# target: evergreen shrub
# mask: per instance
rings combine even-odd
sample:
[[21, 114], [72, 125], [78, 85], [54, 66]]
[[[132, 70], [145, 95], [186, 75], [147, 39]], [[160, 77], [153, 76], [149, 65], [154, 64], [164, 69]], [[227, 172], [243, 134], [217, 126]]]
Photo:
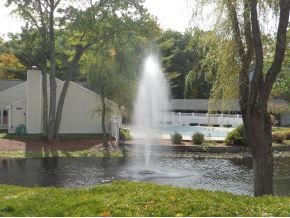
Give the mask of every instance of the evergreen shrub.
[[204, 141], [204, 135], [202, 133], [198, 132], [194, 133], [192, 136], [192, 140], [193, 144], [200, 145], [202, 145]]
[[245, 132], [244, 125], [239, 125], [239, 126], [235, 128], [235, 129], [228, 133], [226, 138], [225, 141], [226, 145], [246, 145], [245, 138]]
[[171, 140], [173, 144], [181, 144], [182, 139], [182, 135], [180, 133], [176, 132], [172, 135], [171, 136]]

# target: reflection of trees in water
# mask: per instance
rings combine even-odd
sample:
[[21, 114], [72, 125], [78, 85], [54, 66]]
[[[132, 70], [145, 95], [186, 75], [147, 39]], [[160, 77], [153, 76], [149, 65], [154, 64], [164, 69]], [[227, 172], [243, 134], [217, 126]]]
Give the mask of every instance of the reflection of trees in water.
[[289, 157], [285, 158], [280, 157], [274, 159], [274, 193], [278, 195], [286, 195], [290, 196], [290, 159]]
[[103, 169], [104, 177], [109, 178], [113, 177], [117, 174], [114, 172], [116, 172], [120, 171], [121, 167], [126, 163], [126, 158], [107, 158], [105, 157], [100, 159], [100, 165]]
[[248, 169], [253, 169], [253, 162], [251, 157], [246, 157], [242, 158], [235, 158], [229, 159], [230, 163], [232, 163], [234, 165], [241, 167], [246, 167]]
[[39, 185], [42, 186], [58, 186], [58, 184], [60, 184], [62, 176], [58, 174], [60, 173], [58, 169], [59, 161], [57, 157], [53, 158], [44, 158], [40, 159], [39, 179]]
[[8, 167], [8, 164], [6, 159], [2, 160], [0, 160], [0, 169], [5, 169], [5, 171]]
[[53, 170], [57, 169], [58, 165], [58, 158], [42, 158], [41, 161], [41, 168], [43, 168], [45, 170]]
[[[285, 195], [290, 196], [290, 159], [289, 157], [285, 158], [279, 157], [274, 159], [274, 185], [273, 183], [274, 189], [274, 194], [277, 195]], [[246, 157], [248, 158], [234, 159], [230, 159], [230, 162], [234, 165], [246, 167], [248, 169], [252, 169], [253, 167], [253, 163], [251, 157]]]

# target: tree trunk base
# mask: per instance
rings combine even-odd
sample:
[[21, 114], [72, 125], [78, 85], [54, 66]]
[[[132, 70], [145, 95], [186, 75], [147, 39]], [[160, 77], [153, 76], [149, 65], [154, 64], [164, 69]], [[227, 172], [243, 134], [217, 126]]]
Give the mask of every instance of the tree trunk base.
[[267, 154], [261, 155], [257, 157], [253, 157], [254, 169], [254, 195], [256, 196], [269, 195], [273, 195], [273, 155], [271, 151]]

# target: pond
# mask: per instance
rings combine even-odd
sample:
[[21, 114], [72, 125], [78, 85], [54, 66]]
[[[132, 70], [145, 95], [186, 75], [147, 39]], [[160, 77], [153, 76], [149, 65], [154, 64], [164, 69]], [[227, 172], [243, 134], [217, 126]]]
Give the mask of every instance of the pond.
[[[84, 187], [109, 182], [115, 179], [124, 179], [136, 181], [147, 181], [162, 184], [168, 184], [181, 187], [190, 187], [196, 189], [218, 190], [230, 192], [238, 194], [247, 194], [252, 195], [253, 191], [253, 177], [252, 162], [250, 158], [238, 159], [220, 159], [198, 158], [157, 157], [156, 157], [151, 159], [151, 164], [147, 169], [153, 170], [155, 174], [140, 174], [139, 172], [143, 170], [142, 164], [134, 162], [129, 158], [44, 158], [22, 159], [0, 159], [0, 184], [6, 184], [28, 186], [44, 186], [67, 187]], [[274, 183], [274, 191], [276, 195], [286, 195], [290, 196], [290, 158], [275, 158]]]

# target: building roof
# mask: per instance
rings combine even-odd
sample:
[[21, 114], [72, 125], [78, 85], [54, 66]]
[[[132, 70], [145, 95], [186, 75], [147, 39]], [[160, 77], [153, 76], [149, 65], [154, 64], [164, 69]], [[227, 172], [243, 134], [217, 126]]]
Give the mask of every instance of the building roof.
[[4, 90], [5, 91], [0, 92], [0, 106], [1, 108], [5, 107], [14, 103], [22, 100], [26, 98], [26, 92], [27, 82], [23, 82], [14, 86]]
[[0, 80], [0, 92], [1, 92], [5, 90], [15, 86], [23, 82], [22, 80]]

